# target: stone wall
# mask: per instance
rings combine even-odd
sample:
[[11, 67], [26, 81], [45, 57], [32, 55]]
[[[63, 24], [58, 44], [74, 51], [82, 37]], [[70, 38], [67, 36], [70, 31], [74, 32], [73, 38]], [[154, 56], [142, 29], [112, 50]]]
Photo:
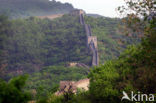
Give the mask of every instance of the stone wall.
[[95, 36], [88, 36], [87, 41], [88, 39], [88, 44], [92, 43], [90, 42], [93, 41], [95, 47], [97, 50], [97, 37]]
[[78, 88], [79, 89], [86, 91], [90, 88], [87, 87], [89, 87], [89, 83], [90, 83], [89, 79], [82, 79], [84, 80], [74, 81], [60, 81], [60, 84], [59, 91], [56, 92], [55, 95], [61, 95], [65, 93], [70, 93], [68, 92], [76, 93]]

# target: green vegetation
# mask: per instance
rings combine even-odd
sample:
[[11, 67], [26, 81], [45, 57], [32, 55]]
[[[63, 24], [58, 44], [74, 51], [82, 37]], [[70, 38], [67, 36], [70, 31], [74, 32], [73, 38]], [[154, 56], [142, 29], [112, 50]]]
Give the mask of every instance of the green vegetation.
[[72, 10], [74, 9], [72, 5], [67, 3], [64, 4], [60, 2], [56, 2], [55, 0], [51, 1], [47, 0], [0, 0], [0, 14], [5, 14], [9, 16], [11, 18], [16, 18], [32, 16], [38, 16], [47, 15], [58, 14], [67, 13]]
[[52, 94], [53, 95], [49, 95], [47, 100], [43, 101], [45, 102], [52, 103], [93, 103], [91, 101], [89, 92], [79, 91], [79, 93], [78, 91], [76, 95], [72, 94], [70, 94], [70, 99], [69, 99], [65, 101], [65, 99], [64, 95], [60, 96], [56, 96]]
[[6, 55], [6, 53], [4, 49], [5, 47], [4, 48], [4, 43], [7, 39], [8, 34], [7, 36], [6, 32], [8, 28], [9, 21], [8, 21], [7, 17], [2, 15], [1, 17], [0, 15], [0, 74], [2, 78], [5, 74], [6, 69], [4, 68], [8, 65], [6, 65], [4, 60]]
[[[123, 25], [122, 20], [123, 19], [116, 18], [98, 17], [99, 18], [89, 17], [86, 16], [85, 18], [85, 22], [91, 26], [92, 32], [94, 36], [97, 36], [98, 42], [98, 49], [100, 61], [101, 65], [102, 64], [106, 61], [114, 59], [118, 57], [119, 57], [120, 53], [124, 51], [127, 46], [128, 45], [135, 44], [139, 42], [140, 41], [138, 37], [136, 38], [131, 37], [127, 37], [124, 32], [122, 32], [123, 30], [121, 29]], [[135, 35], [134, 33], [133, 35]]]
[[23, 87], [24, 88], [27, 77], [26, 74], [25, 76], [21, 76], [13, 78], [10, 80], [8, 81], [10, 82], [6, 82], [2, 80], [0, 80], [0, 92], [1, 90], [0, 95], [0, 103], [27, 103], [30, 99], [31, 101], [31, 97], [30, 93], [26, 92], [23, 91]]
[[[18, 103], [30, 101], [30, 95], [25, 91], [30, 91], [34, 100], [39, 103], [120, 103], [122, 95], [122, 90], [129, 94], [131, 91], [149, 94], [156, 94], [156, 44], [156, 33], [155, 24], [156, 26], [155, 9], [154, 4], [156, 4], [153, 0], [137, 1], [128, 0], [127, 3], [129, 12], [131, 9], [133, 14], [127, 14], [128, 17], [123, 19], [126, 23], [125, 27], [130, 29], [129, 34], [134, 34], [136, 38], [129, 38], [120, 34], [118, 24], [122, 24], [120, 19], [100, 18], [85, 17], [87, 24], [90, 24], [94, 35], [98, 36], [98, 46], [101, 63], [106, 62], [103, 65], [93, 68], [89, 74], [90, 82], [89, 91], [86, 92], [78, 90], [77, 94], [67, 93], [61, 96], [57, 96], [53, 94], [58, 90], [58, 83], [62, 80], [77, 80], [86, 78], [89, 70], [85, 68], [75, 67], [68, 67], [64, 64], [71, 62], [82, 62], [89, 65], [91, 61], [91, 54], [86, 47], [86, 37], [84, 28], [80, 24], [77, 17], [65, 15], [61, 18], [56, 19], [52, 21], [48, 19], [40, 19], [32, 17], [27, 19], [7, 20], [5, 16], [0, 16], [0, 71], [1, 77], [8, 80], [9, 76], [17, 74], [30, 73], [30, 77], [27, 82], [25, 89], [24, 87], [26, 80], [26, 76], [22, 76], [11, 79], [7, 82], [0, 80], [0, 103], [14, 103], [12, 102]], [[141, 32], [142, 36], [141, 41], [137, 46], [135, 43], [124, 50], [128, 44], [130, 44], [135, 41], [138, 41], [138, 37]], [[121, 13], [126, 8], [119, 8]], [[127, 44], [118, 41], [121, 39], [125, 42], [127, 42]], [[127, 103], [128, 101], [124, 100], [123, 102]], [[143, 19], [139, 19], [141, 15]], [[135, 15], [134, 11], [138, 12]]]
[[42, 97], [42, 96], [46, 96], [50, 93], [51, 94], [57, 91], [58, 90], [59, 82], [62, 81], [77, 81], [81, 79], [87, 78], [88, 72], [90, 72], [86, 69], [88, 68], [76, 67], [72, 67], [56, 66], [50, 66], [48, 67], [43, 68], [40, 72], [38, 72], [31, 74], [31, 75], [28, 80], [27, 83], [26, 89], [32, 91], [33, 94], [35, 90], [36, 96], [38, 99]]
[[1, 60], [0, 77], [6, 80], [16, 75], [27, 73], [31, 74], [27, 82], [27, 86], [26, 86], [25, 90], [30, 90], [32, 93], [34, 98], [39, 98], [46, 95], [50, 92], [54, 92], [57, 90], [59, 82], [62, 80], [79, 80], [87, 77], [88, 72], [88, 68], [78, 67], [65, 67], [70, 62], [80, 62], [85, 64], [90, 65], [91, 59], [91, 53], [87, 50], [86, 45], [86, 37], [85, 32], [83, 28], [80, 24], [77, 17], [66, 15], [62, 16], [64, 17], [53, 20], [45, 19], [40, 19], [32, 17], [26, 19], [22, 19], [12, 20], [8, 21], [5, 16], [1, 16], [1, 26], [4, 28], [1, 28]]
[[[97, 102], [101, 103], [102, 101], [106, 101], [104, 102], [109, 103], [111, 100], [111, 103], [112, 103], [118, 100], [118, 96], [122, 94], [119, 94], [119, 92], [117, 88], [114, 88], [117, 86], [117, 82], [115, 81], [117, 81], [119, 77], [119, 73], [118, 73], [116, 68], [114, 64], [114, 62], [108, 61], [110, 62], [106, 62], [103, 66], [96, 68], [90, 72], [92, 73], [89, 74], [90, 80], [90, 92], [92, 100], [93, 101], [99, 103]], [[120, 99], [119, 100], [120, 102]]]
[[[64, 80], [79, 80], [87, 77], [88, 72], [88, 68], [69, 67], [65, 67], [65, 64], [69, 62], [80, 62], [85, 64], [90, 65], [91, 61], [91, 55], [90, 51], [86, 47], [86, 36], [85, 31], [82, 25], [80, 25], [78, 17], [74, 17], [69, 15], [64, 15], [63, 17], [52, 20], [46, 19], [41, 19], [33, 17], [26, 19], [20, 19], [12, 20], [8, 21], [9, 28], [6, 28], [6, 32], [3, 34], [7, 35], [7, 39], [3, 39], [3, 47], [1, 51], [6, 53], [6, 55], [3, 55], [1, 65], [5, 65], [5, 68], [7, 75], [1, 75], [3, 78], [8, 80], [11, 76], [27, 73], [31, 74], [27, 82], [28, 85], [26, 86], [25, 90], [31, 90], [34, 99], [39, 99], [43, 97], [41, 96], [46, 96], [50, 93], [54, 93], [58, 88], [59, 81]], [[110, 28], [116, 28], [121, 21], [118, 19], [102, 18], [98, 18], [86, 17], [86, 21], [92, 26], [94, 35], [97, 34], [99, 42], [105, 42], [104, 44], [99, 45], [100, 61], [103, 62], [109, 59], [112, 59], [114, 55], [116, 56], [120, 55], [117, 53], [121, 51], [114, 47], [120, 46], [123, 49], [120, 45], [116, 45], [116, 39], [112, 38], [108, 35]], [[101, 56], [102, 52], [105, 51], [102, 46], [107, 46], [109, 47], [106, 54]], [[122, 38], [126, 40], [123, 36], [118, 34], [114, 31], [113, 35], [118, 37], [120, 39]], [[113, 55], [105, 56], [108, 53], [112, 53]], [[100, 26], [99, 23], [101, 22], [103, 23]], [[116, 49], [112, 51], [112, 47]], [[61, 64], [63, 66], [57, 66]], [[95, 24], [94, 26], [91, 21]], [[102, 38], [104, 36], [107, 38]], [[112, 82], [108, 83], [109, 85]], [[110, 42], [106, 42], [107, 40]]]
[[90, 87], [90, 92], [92, 96], [93, 101], [99, 101], [99, 103], [103, 101], [108, 102], [118, 102], [120, 101], [120, 97], [122, 97], [122, 92], [123, 90], [127, 92], [128, 93], [131, 91], [137, 92], [140, 91], [140, 92], [149, 94], [151, 93], [155, 93], [156, 88], [155, 83], [156, 85], [156, 76], [155, 78], [156, 69], [155, 71], [156, 66], [154, 62], [156, 57], [156, 43], [152, 42], [151, 42], [155, 34], [155, 32], [154, 31], [151, 35], [152, 38], [147, 38], [143, 40], [141, 45], [137, 46], [132, 46], [123, 53], [117, 60], [110, 62], [105, 63], [104, 65], [93, 70], [90, 75], [91, 80]]
[[61, 18], [57, 19], [56, 19], [52, 21], [48, 19], [41, 20], [41, 19], [30, 17], [32, 18], [14, 20], [10, 21], [9, 28], [6, 30], [5, 35], [7, 35], [7, 39], [3, 41], [3, 47], [4, 47], [1, 51], [6, 53], [6, 54], [2, 60], [3, 61], [2, 65], [6, 65], [6, 68], [8, 72], [14, 75], [14, 74], [27, 73], [32, 73], [32, 72], [41, 70], [44, 66], [56, 65], [61, 64], [65, 64], [69, 62], [79, 62], [84, 63], [88, 65], [90, 65], [91, 59], [91, 54], [87, 48], [86, 47], [86, 37], [85, 32], [83, 28], [79, 23], [77, 18], [67, 15], [66, 15]]
[[[122, 92], [123, 91], [127, 91], [125, 92], [129, 94], [131, 91], [144, 93], [149, 94], [153, 93], [154, 95], [156, 92], [156, 76], [155, 78], [156, 72], [156, 63], [155, 65], [156, 57], [156, 41], [155, 43], [156, 37], [156, 28], [155, 30], [156, 21], [154, 12], [155, 10], [154, 6], [155, 2], [151, 0], [147, 0], [147, 2], [137, 0], [139, 1], [127, 1], [127, 5], [129, 5], [130, 9], [137, 11], [137, 14], [128, 14], [128, 18], [126, 22], [128, 25], [126, 26], [136, 31], [133, 32], [139, 31], [145, 35], [142, 39], [140, 44], [136, 45], [129, 46], [120, 56], [118, 59], [106, 62], [105, 64], [92, 70], [90, 74], [89, 73], [90, 81], [90, 90], [89, 88], [91, 100], [95, 103], [117, 103], [121, 102]], [[146, 9], [143, 7], [149, 7], [150, 11], [151, 11], [149, 15], [148, 12], [144, 11]], [[144, 20], [140, 20], [140, 15], [144, 16]], [[144, 28], [142, 28], [142, 25], [144, 25]], [[129, 101], [125, 101], [126, 103]], [[86, 102], [89, 103], [91, 102]]]
[[[154, 6], [155, 2], [151, 0], [147, 0], [147, 2], [143, 1], [137, 1], [137, 3], [134, 2], [130, 0], [131, 1], [126, 3], [133, 9], [131, 10], [136, 10], [138, 14], [134, 15], [134, 14], [130, 15], [129, 13], [128, 18], [127, 27], [128, 27], [134, 30], [140, 29], [139, 32], [141, 31], [144, 35], [142, 38], [141, 43], [136, 45], [132, 45], [127, 48], [120, 56], [120, 57], [114, 60], [108, 61], [103, 65], [95, 68], [90, 72], [89, 76], [90, 80], [90, 84], [89, 91], [87, 92], [78, 93], [78, 94], [71, 96], [73, 98], [65, 102], [67, 103], [120, 103], [122, 95], [122, 91], [127, 91], [125, 92], [129, 94], [131, 91], [138, 92], [148, 94], [155, 94], [156, 92], [156, 85], [155, 87], [156, 81], [156, 63], [155, 65], [156, 59], [156, 41], [155, 43], [156, 37], [156, 31], [155, 27], [156, 23], [155, 14], [154, 12], [155, 10]], [[63, 101], [63, 97], [53, 97], [54, 99], [52, 100], [58, 100], [54, 102], [48, 102], [51, 103], [66, 103]], [[147, 11], [144, 12], [145, 8], [143, 7], [149, 7], [150, 11], [151, 11], [149, 15]], [[143, 15], [145, 18], [140, 20], [140, 15]], [[129, 101], [124, 100], [124, 101], [121, 102], [127, 103], [129, 103]], [[141, 102], [148, 102], [145, 99]], [[144, 25], [144, 29], [143, 27], [142, 29], [142, 25]], [[141, 27], [138, 27], [140, 25]], [[153, 103], [155, 102], [154, 100]]]

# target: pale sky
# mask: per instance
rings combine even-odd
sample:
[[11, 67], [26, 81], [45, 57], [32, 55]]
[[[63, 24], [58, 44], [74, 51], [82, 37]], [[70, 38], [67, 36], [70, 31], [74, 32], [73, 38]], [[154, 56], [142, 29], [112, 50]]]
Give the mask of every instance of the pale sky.
[[72, 4], [75, 8], [83, 9], [84, 10], [88, 13], [93, 13], [98, 14], [109, 17], [119, 17], [119, 14], [117, 14], [116, 9], [117, 7], [122, 5], [124, 4], [124, 0], [57, 0], [55, 1], [59, 1], [64, 3], [67, 2]]

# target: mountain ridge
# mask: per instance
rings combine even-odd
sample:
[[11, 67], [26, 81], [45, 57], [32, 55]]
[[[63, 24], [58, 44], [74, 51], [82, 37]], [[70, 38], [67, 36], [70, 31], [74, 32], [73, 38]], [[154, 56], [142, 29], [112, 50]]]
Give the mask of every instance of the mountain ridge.
[[63, 14], [68, 13], [75, 8], [70, 4], [68, 3], [63, 3], [55, 1], [56, 0], [51, 1], [45, 0], [0, 0], [1, 4], [0, 2], [0, 14], [4, 14], [10, 17], [11, 18], [20, 18], [34, 16], [40, 16], [56, 14]]

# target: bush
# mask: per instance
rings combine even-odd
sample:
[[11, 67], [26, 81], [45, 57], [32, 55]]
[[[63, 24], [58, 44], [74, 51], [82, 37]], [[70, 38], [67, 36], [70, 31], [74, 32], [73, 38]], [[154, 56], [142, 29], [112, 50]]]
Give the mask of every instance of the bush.
[[0, 80], [0, 103], [24, 103], [28, 102], [31, 98], [31, 97], [30, 93], [26, 92], [25, 92], [22, 90], [25, 85], [25, 83], [27, 78], [26, 74], [25, 76], [21, 76], [13, 78], [8, 82], [4, 81], [5, 80]]
[[103, 102], [104, 101], [109, 103], [110, 101], [114, 102], [112, 101], [118, 101], [118, 94], [119, 94], [117, 89], [114, 87], [116, 87], [116, 83], [119, 77], [119, 74], [115, 68], [114, 62], [110, 62], [112, 61], [105, 63], [103, 66], [95, 68], [94, 71], [93, 69], [89, 75], [90, 81], [90, 85], [89, 89], [90, 89], [91, 98], [92, 98], [94, 102], [99, 103]]

